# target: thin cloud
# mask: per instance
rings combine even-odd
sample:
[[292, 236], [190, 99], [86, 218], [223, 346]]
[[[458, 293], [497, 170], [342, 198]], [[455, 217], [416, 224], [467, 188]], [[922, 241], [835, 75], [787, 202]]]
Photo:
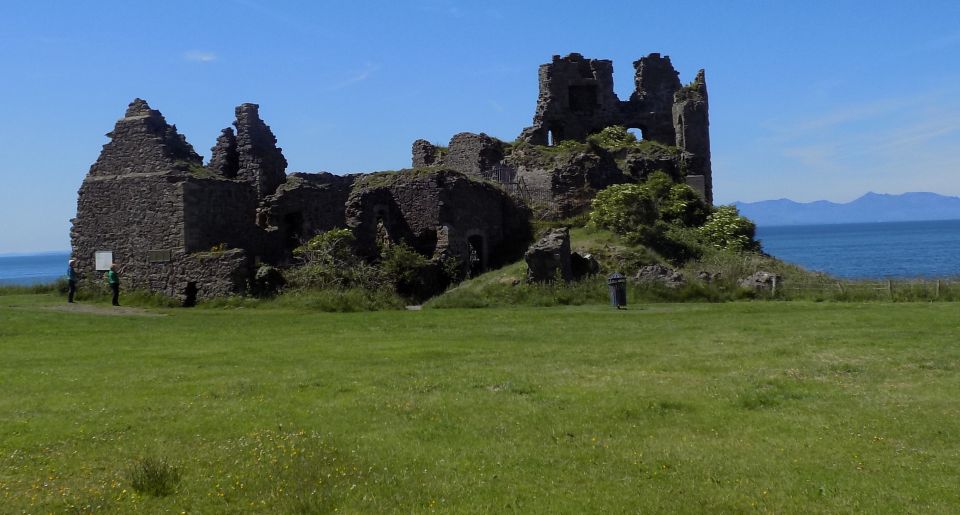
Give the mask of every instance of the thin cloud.
[[185, 52], [183, 56], [185, 60], [189, 61], [206, 63], [211, 62], [217, 60], [218, 56], [214, 52], [197, 50], [190, 50]]
[[380, 65], [367, 63], [363, 69], [352, 73], [345, 78], [329, 86], [326, 90], [330, 91], [339, 90], [364, 81], [370, 78], [374, 73], [380, 69]]

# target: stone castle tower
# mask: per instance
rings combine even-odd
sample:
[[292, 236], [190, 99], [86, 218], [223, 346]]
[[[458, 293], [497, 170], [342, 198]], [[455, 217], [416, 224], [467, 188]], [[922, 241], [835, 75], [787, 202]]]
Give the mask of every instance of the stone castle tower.
[[611, 60], [587, 59], [575, 52], [564, 57], [554, 55], [551, 62], [539, 67], [539, 96], [532, 126], [525, 129], [518, 138], [531, 144], [546, 145], [566, 140], [583, 141], [589, 135], [610, 126], [617, 125], [640, 130], [644, 138], [681, 149], [681, 164], [690, 185], [702, 193], [707, 202], [712, 202], [712, 174], [710, 158], [708, 100], [704, 71], [700, 70], [691, 85], [683, 86], [668, 56], [652, 53], [634, 62], [635, 74], [635, 89], [629, 100], [621, 101], [614, 92]]

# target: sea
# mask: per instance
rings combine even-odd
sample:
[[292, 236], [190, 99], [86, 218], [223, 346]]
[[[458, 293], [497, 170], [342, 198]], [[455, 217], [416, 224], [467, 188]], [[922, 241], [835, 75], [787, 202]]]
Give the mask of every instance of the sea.
[[783, 260], [797, 264], [809, 270], [823, 272], [836, 277], [854, 279], [892, 278], [939, 278], [960, 277], [960, 220], [925, 221], [786, 226], [758, 226], [757, 235], [765, 252]]
[[31, 285], [51, 283], [66, 275], [67, 265], [70, 254], [67, 250], [60, 252], [48, 252], [32, 254], [21, 253], [15, 254], [0, 254], [0, 285]]
[[[758, 226], [757, 235], [765, 252], [783, 260], [797, 264], [809, 270], [823, 272], [836, 277], [852, 279], [896, 278], [937, 278], [960, 277], [960, 220], [940, 221], [886, 222], [846, 224], [779, 226]], [[32, 254], [0, 255], [0, 285], [25, 285], [49, 283], [65, 275], [69, 251]]]

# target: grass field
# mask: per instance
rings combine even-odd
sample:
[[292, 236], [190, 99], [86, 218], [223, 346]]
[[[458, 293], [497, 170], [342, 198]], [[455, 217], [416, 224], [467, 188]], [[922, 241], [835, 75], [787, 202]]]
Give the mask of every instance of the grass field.
[[871, 512], [954, 513], [960, 510], [960, 346], [960, 309], [953, 303], [868, 303], [754, 302], [640, 305], [621, 312], [604, 306], [462, 310], [454, 309], [331, 314], [292, 309], [123, 309], [118, 316], [106, 305], [66, 307], [59, 296], [1, 295], [0, 314], [0, 504], [4, 513], [87, 512], [110, 513], [523, 512]]

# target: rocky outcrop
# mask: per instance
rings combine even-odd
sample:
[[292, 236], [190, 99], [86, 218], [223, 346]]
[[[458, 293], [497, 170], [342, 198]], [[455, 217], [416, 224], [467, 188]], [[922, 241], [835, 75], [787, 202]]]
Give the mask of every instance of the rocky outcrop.
[[634, 277], [634, 281], [640, 283], [652, 283], [659, 284], [668, 288], [676, 288], [686, 284], [682, 274], [668, 267], [658, 264], [645, 266], [640, 268]]
[[524, 256], [528, 271], [527, 282], [549, 282], [558, 279], [569, 281], [573, 279], [573, 273], [571, 263], [571, 253], [569, 231], [566, 227], [551, 230], [529, 247]]
[[782, 277], [777, 274], [765, 271], [758, 271], [750, 276], [742, 279], [738, 283], [739, 287], [756, 291], [772, 291], [781, 283]]
[[600, 263], [590, 254], [583, 254], [573, 251], [571, 254], [571, 270], [574, 280], [598, 274], [600, 271]]

